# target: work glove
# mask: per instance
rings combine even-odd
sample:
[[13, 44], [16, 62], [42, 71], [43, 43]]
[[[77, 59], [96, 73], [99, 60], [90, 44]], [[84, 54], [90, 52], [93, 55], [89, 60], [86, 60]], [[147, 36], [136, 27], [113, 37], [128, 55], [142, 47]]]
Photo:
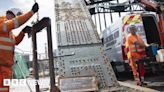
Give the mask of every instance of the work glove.
[[145, 43], [146, 47], [147, 47], [151, 46], [147, 43]]
[[27, 26], [21, 31], [25, 33], [30, 33], [31, 31], [31, 27], [29, 26]]
[[28, 37], [32, 36], [31, 35], [31, 31], [32, 27], [28, 26], [27, 26], [21, 31], [28, 34]]
[[39, 7], [38, 3], [35, 3], [32, 8], [32, 10], [34, 13], [38, 12]]

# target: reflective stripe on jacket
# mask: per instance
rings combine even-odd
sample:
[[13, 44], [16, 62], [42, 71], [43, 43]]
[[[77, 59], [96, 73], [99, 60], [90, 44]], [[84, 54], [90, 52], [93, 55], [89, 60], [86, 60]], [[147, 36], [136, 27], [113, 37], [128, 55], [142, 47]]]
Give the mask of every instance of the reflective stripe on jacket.
[[14, 51], [15, 41], [13, 37], [12, 38], [12, 34], [8, 34], [11, 36], [7, 37], [2, 37], [1, 35], [0, 40], [0, 49], [3, 50]]
[[0, 65], [8, 66], [12, 66], [13, 64], [14, 53], [14, 49], [15, 45], [19, 44], [22, 40], [24, 36], [24, 33], [22, 32], [20, 32], [18, 36], [14, 36], [11, 32], [11, 34], [9, 34], [8, 38], [6, 37], [2, 37], [1, 35], [0, 40]]
[[136, 56], [134, 55], [142, 52], [145, 52], [145, 48], [138, 45], [135, 45], [135, 42], [138, 41], [141, 43], [145, 43], [144, 42], [140, 36], [138, 35], [134, 36], [130, 34], [129, 34], [126, 40], [126, 47], [128, 50], [127, 56], [128, 58], [129, 59]]
[[2, 22], [1, 20], [0, 27], [0, 32], [9, 32], [13, 29], [17, 28], [23, 24], [32, 17], [33, 13], [32, 11], [28, 12], [28, 13], [18, 16], [17, 17], [10, 20], [6, 20]]
[[15, 45], [19, 44], [22, 40], [24, 36], [24, 33], [23, 32], [19, 32], [21, 33], [17, 36], [14, 36], [11, 32], [11, 30], [16, 28], [22, 25], [23, 24], [32, 17], [33, 13], [32, 11], [28, 12], [26, 14], [19, 16], [17, 16], [17, 17], [10, 20], [5, 20], [0, 22], [0, 65], [2, 66], [6, 66], [11, 67], [13, 65], [14, 53], [14, 49]]
[[145, 48], [142, 47], [138, 45], [130, 45], [129, 47], [129, 51], [132, 52], [141, 52], [145, 51]]

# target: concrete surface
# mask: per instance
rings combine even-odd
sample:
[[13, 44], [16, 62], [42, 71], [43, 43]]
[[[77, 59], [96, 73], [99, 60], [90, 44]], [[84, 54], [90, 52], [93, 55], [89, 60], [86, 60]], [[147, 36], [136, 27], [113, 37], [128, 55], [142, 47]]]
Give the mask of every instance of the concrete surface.
[[[164, 74], [162, 71], [161, 73], [155, 74], [149, 73], [145, 75], [145, 82], [148, 83], [147, 89], [148, 88], [149, 88], [160, 91], [160, 92], [164, 92]], [[122, 74], [118, 77], [117, 77], [119, 81], [127, 83], [134, 84], [135, 86], [135, 82], [134, 82], [132, 74], [127, 74], [129, 73], [125, 74]]]

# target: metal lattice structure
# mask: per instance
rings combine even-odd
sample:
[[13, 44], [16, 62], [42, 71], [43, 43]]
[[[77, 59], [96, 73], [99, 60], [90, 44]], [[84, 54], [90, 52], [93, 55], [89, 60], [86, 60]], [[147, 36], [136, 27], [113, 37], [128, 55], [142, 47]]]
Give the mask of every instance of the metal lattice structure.
[[[113, 23], [114, 21], [114, 16], [116, 19], [116, 16], [112, 14], [118, 14], [120, 18], [123, 14], [123, 13], [138, 12], [144, 11], [146, 10], [142, 7], [143, 6], [136, 1], [138, 0], [84, 0], [87, 6], [89, 11], [93, 18], [95, 24], [101, 32], [102, 31], [105, 29], [103, 27], [107, 28], [109, 23], [107, 22]], [[164, 6], [164, 1], [162, 0], [151, 0], [157, 2], [160, 4], [163, 4]], [[98, 16], [98, 21], [96, 18], [97, 14]], [[106, 18], [109, 17], [110, 17], [110, 20]], [[102, 20], [103, 20], [105, 21], [101, 21]], [[104, 22], [104, 24], [102, 23]]]
[[99, 82], [99, 90], [100, 92], [104, 92], [106, 90], [105, 92], [111, 91], [123, 92], [127, 92], [125, 91], [130, 89], [119, 85], [116, 78], [111, 65], [104, 52], [104, 50], [102, 47], [101, 42], [99, 37], [95, 26], [92, 20], [91, 21], [91, 16], [83, 0], [55, 0], [56, 23], [57, 28], [58, 48], [57, 58], [56, 60], [57, 62], [55, 68], [56, 69], [58, 68], [56, 76], [57, 75], [66, 78], [74, 78], [86, 76], [95, 77]]
[[[56, 17], [58, 40], [58, 44], [59, 52], [57, 62], [58, 60], [59, 70], [59, 75], [66, 77], [87, 76], [93, 76], [98, 77], [101, 81], [101, 87], [104, 88], [106, 87], [118, 85], [117, 81], [111, 66], [107, 59], [104, 55], [100, 53], [101, 49], [101, 42], [98, 36], [97, 32], [91, 19], [90, 18], [89, 12], [84, 7], [84, 2], [80, 2], [75, 0], [65, 0], [59, 1], [57, 0], [55, 5], [56, 7]], [[106, 63], [108, 64], [103, 64]]]

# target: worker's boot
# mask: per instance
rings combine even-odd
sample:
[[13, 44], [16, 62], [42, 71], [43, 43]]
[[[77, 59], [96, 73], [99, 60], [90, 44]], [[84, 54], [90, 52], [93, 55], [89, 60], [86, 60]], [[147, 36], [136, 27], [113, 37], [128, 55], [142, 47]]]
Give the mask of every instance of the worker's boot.
[[147, 86], [147, 83], [145, 83], [144, 78], [145, 77], [141, 77], [141, 86]]
[[141, 82], [138, 77], [135, 77], [136, 85], [141, 86]]
[[137, 86], [141, 86], [143, 84], [138, 80], [137, 79], [136, 84]]

